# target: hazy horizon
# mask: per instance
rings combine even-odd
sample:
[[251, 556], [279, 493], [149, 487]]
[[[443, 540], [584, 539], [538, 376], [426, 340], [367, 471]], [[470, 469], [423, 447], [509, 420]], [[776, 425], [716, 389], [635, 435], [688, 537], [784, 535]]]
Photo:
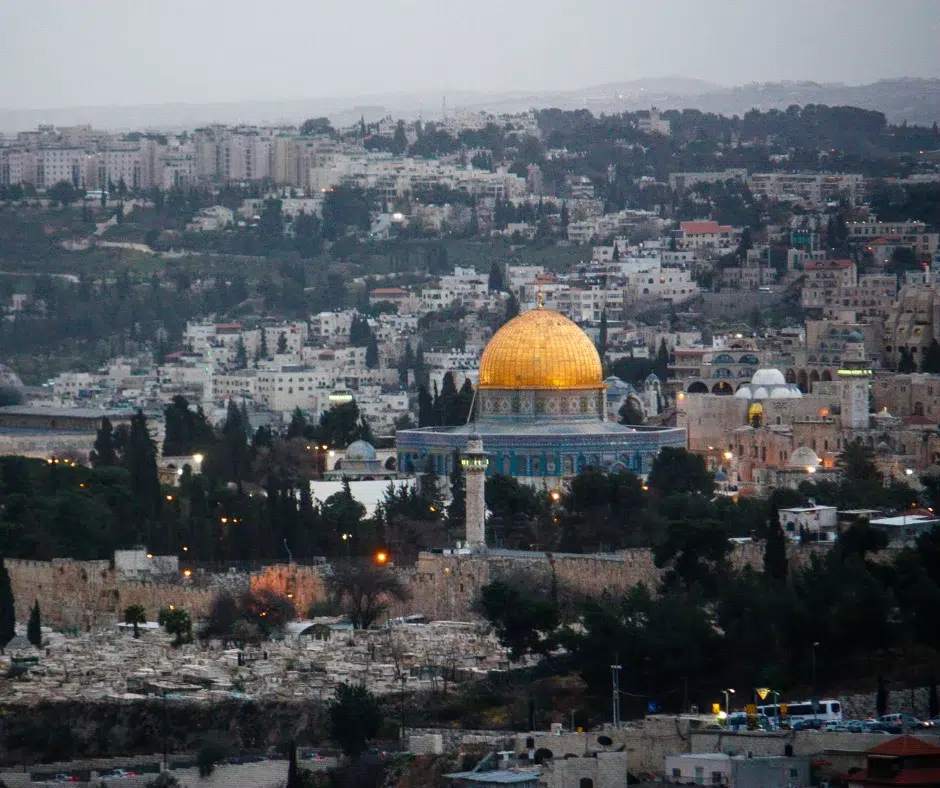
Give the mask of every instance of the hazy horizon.
[[586, 0], [575, 9], [559, 0], [482, 0], [465, 8], [428, 0], [399, 0], [395, 5], [366, 0], [354, 6], [337, 1], [270, 0], [263, 4], [242, 0], [194, 3], [168, 0], [156, 5], [114, 0], [34, 0], [30, 4], [9, 3], [4, 12], [0, 69], [15, 78], [0, 83], [0, 108], [32, 111], [93, 108], [339, 100], [392, 96], [566, 92], [611, 83], [665, 79], [703, 80], [719, 87], [778, 81], [865, 84], [885, 78], [940, 78], [940, 57], [934, 45], [940, 31], [940, 4], [934, 0], [897, 0], [889, 6], [877, 0], [793, 0], [785, 5], [765, 0], [714, 4], [691, 0], [671, 0], [658, 6], [629, 0]]

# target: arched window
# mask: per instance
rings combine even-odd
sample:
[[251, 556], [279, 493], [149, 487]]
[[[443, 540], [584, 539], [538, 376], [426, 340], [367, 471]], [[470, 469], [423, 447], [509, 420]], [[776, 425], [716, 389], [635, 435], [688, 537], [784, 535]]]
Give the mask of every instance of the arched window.
[[594, 784], [592, 779], [586, 777], [580, 779], [579, 784], [579, 788], [594, 788]]
[[924, 405], [920, 402], [916, 402], [913, 407], [913, 416], [924, 416]]
[[712, 361], [712, 363], [721, 364], [734, 364], [735, 362], [733, 358], [730, 354], [724, 353], [715, 357]]

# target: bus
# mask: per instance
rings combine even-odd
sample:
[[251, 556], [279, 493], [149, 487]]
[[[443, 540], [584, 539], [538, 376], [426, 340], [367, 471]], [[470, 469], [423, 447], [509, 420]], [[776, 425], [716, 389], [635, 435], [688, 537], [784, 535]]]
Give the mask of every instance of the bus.
[[[815, 704], [811, 701], [797, 701], [785, 704], [776, 704], [758, 705], [757, 710], [758, 714], [773, 720], [780, 719], [786, 721], [789, 725], [810, 720], [817, 720], [823, 724], [844, 722], [841, 701], [834, 699], [821, 699]], [[786, 714], [781, 714], [781, 706], [786, 707]]]

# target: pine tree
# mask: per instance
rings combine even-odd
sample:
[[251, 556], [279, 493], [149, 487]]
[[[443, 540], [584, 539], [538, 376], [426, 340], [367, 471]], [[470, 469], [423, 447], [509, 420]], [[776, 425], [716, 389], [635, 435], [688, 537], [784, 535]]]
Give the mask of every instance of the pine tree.
[[261, 326], [260, 333], [260, 340], [257, 353], [257, 359], [266, 359], [268, 356], [268, 350], [266, 332], [265, 328]]
[[418, 426], [423, 427], [434, 426], [434, 404], [430, 394], [426, 386], [420, 385], [418, 392]]
[[41, 616], [39, 603], [37, 598], [31, 611], [27, 627], [27, 638], [30, 643], [37, 648], [41, 647], [42, 642], [41, 627]]
[[599, 331], [598, 348], [598, 352], [603, 362], [605, 356], [608, 343], [608, 322], [606, 312], [604, 309], [601, 316]]
[[452, 467], [450, 475], [450, 482], [451, 500], [447, 508], [448, 527], [463, 528], [466, 524], [466, 492], [465, 479], [461, 463], [461, 457], [459, 449], [454, 449], [452, 460]]
[[287, 337], [285, 332], [280, 332], [277, 343], [276, 354], [285, 354], [288, 350], [288, 346]]
[[111, 467], [118, 464], [118, 458], [113, 427], [108, 417], [103, 417], [89, 457], [91, 463], [94, 468]]
[[146, 418], [140, 409], [131, 419], [127, 443], [123, 459], [123, 464], [130, 474], [132, 492], [140, 526], [145, 522], [152, 522], [159, 513], [162, 499], [157, 469], [157, 447], [149, 432]]
[[375, 369], [378, 367], [379, 359], [379, 354], [377, 340], [375, 334], [370, 331], [370, 335], [366, 345], [365, 361], [367, 369]]
[[612, 257], [612, 262], [619, 262], [621, 258], [619, 248], [615, 241], [614, 243]]
[[514, 294], [511, 293], [506, 303], [506, 309], [504, 323], [508, 322], [519, 315], [519, 304]]
[[502, 269], [498, 262], [494, 261], [491, 266], [488, 279], [488, 287], [489, 291], [502, 291], [505, 289]]
[[245, 369], [247, 366], [247, 350], [243, 338], [239, 336], [236, 352], [235, 361], [235, 365], [236, 369]]
[[0, 558], [0, 654], [15, 635], [15, 604], [10, 577], [2, 558]]
[[776, 581], [785, 581], [788, 574], [788, 564], [786, 550], [786, 537], [777, 520], [771, 518], [766, 541], [764, 559], [764, 574]]
[[567, 230], [569, 223], [569, 212], [567, 204], [567, 201], [562, 203], [560, 218], [560, 223], [563, 230]]

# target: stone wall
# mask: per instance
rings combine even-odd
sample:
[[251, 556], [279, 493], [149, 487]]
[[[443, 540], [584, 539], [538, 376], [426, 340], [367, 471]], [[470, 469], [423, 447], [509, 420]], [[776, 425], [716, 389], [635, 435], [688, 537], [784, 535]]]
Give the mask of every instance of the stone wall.
[[[231, 574], [200, 575], [188, 579], [166, 576], [151, 581], [123, 578], [108, 561], [74, 561], [62, 558], [47, 562], [6, 559], [17, 604], [17, 622], [26, 623], [33, 601], [39, 599], [44, 623], [61, 627], [91, 628], [112, 625], [130, 604], [143, 604], [149, 621], [155, 619], [159, 610], [171, 604], [188, 609], [195, 619], [205, 615], [219, 590], [269, 589], [289, 596], [302, 617], [311, 605], [326, 600], [325, 567], [293, 564], [275, 564], [253, 575]], [[612, 555], [588, 555], [496, 552], [485, 554], [461, 555], [421, 554], [415, 568], [397, 569], [410, 594], [408, 602], [391, 604], [390, 616], [421, 614], [437, 619], [464, 621], [472, 620], [471, 605], [485, 584], [523, 571], [549, 581], [553, 566], [560, 585], [578, 593], [596, 596], [606, 592], [621, 593], [639, 582], [656, 588], [661, 574], [649, 549], [632, 549]], [[736, 569], [748, 565], [760, 570], [763, 560], [763, 543], [738, 544], [730, 557]], [[826, 547], [790, 545], [791, 565], [798, 566]]]
[[[43, 624], [66, 628], [89, 629], [112, 625], [123, 618], [123, 610], [134, 603], [144, 606], [148, 620], [155, 620], [160, 609], [172, 605], [187, 609], [195, 619], [207, 613], [212, 600], [219, 590], [219, 584], [204, 582], [199, 579], [164, 579], [152, 582], [126, 578], [114, 569], [109, 561], [75, 561], [68, 559], [55, 559], [48, 562], [6, 559], [4, 563], [9, 573], [16, 604], [16, 620], [22, 625], [27, 621], [34, 601], [39, 600]], [[226, 576], [235, 586], [239, 585], [237, 578]]]

